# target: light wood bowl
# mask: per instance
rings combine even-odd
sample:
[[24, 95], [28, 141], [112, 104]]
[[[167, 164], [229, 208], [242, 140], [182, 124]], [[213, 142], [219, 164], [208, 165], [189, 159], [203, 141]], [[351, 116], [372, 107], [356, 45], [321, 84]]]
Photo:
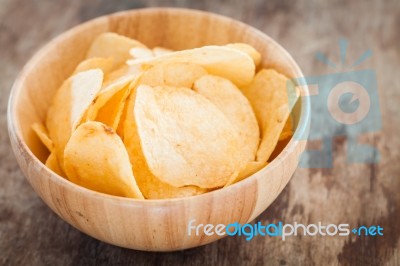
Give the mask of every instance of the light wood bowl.
[[[189, 220], [196, 219], [195, 224], [227, 224], [235, 222], [246, 223], [253, 220], [269, 206], [286, 185], [297, 167], [299, 156], [304, 149], [305, 142], [292, 139], [275, 160], [256, 174], [232, 186], [194, 197], [165, 200], [139, 200], [117, 197], [95, 192], [81, 187], [62, 178], [45, 167], [43, 162], [48, 154], [31, 129], [33, 122], [44, 121], [47, 109], [56, 91], [64, 79], [70, 75], [77, 64], [83, 59], [90, 44], [97, 35], [107, 31], [116, 32], [139, 40], [150, 47], [161, 46], [177, 50], [212, 44], [218, 45], [235, 42], [245, 42], [255, 47], [262, 55], [263, 67], [273, 67], [291, 77], [301, 77], [302, 73], [290, 55], [276, 42], [258, 30], [235, 20], [209, 13], [184, 9], [159, 8], [127, 11], [104, 16], [79, 25], [54, 39], [38, 52], [33, 57], [26, 65], [15, 82], [10, 96], [8, 114], [8, 127], [13, 150], [24, 174], [36, 192], [50, 208], [64, 220], [79, 230], [97, 239], [119, 246], [133, 249], [155, 251], [167, 251], [184, 249], [204, 245], [222, 237], [217, 235], [209, 236], [202, 234], [198, 236], [188, 236], [187, 229]], [[293, 115], [298, 131], [303, 130], [309, 119], [309, 103], [304, 97], [295, 109]]]

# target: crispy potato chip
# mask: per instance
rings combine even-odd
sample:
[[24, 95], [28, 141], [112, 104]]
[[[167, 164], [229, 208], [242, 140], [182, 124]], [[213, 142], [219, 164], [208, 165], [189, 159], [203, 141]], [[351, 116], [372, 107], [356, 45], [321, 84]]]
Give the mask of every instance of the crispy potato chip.
[[284, 127], [280, 135], [279, 140], [280, 141], [284, 140], [292, 136], [293, 134], [293, 124], [292, 119], [289, 115], [289, 117], [286, 122]]
[[116, 83], [120, 83], [128, 80], [132, 80], [138, 76], [142, 71], [140, 67], [133, 67], [126, 65], [124, 65], [120, 67], [108, 74], [103, 83], [102, 89], [101, 91], [109, 89], [111, 85], [115, 84]]
[[269, 158], [268, 157], [268, 162], [272, 162], [285, 148], [289, 142], [290, 142], [291, 138], [286, 138], [286, 139], [278, 141], [278, 142], [274, 150], [271, 154]]
[[261, 62], [261, 54], [253, 47], [247, 44], [243, 43], [232, 43], [225, 46], [232, 48], [237, 49], [249, 55], [253, 60], [256, 66], [259, 66]]
[[[146, 199], [157, 199], [178, 198], [192, 196], [201, 194], [207, 192], [207, 190], [194, 186], [175, 187], [163, 182], [154, 176], [148, 168], [144, 158], [137, 155], [133, 155], [136, 159], [132, 162], [134, 175], [139, 187], [143, 194]], [[135, 145], [130, 141], [133, 139], [128, 137], [130, 145]], [[138, 141], [134, 141], [138, 144], [139, 143]]]
[[130, 49], [130, 55], [135, 59], [150, 58], [154, 56], [153, 51], [150, 49], [146, 47], [135, 47]]
[[294, 85], [288, 78], [272, 69], [264, 69], [259, 71], [250, 85], [242, 88], [242, 91], [249, 100], [252, 105], [261, 129], [261, 137], [262, 139], [257, 153], [256, 160], [260, 162], [266, 162], [270, 156], [278, 142], [281, 133], [292, 109], [295, 103], [298, 98], [299, 94]]
[[142, 65], [145, 67], [150, 67], [162, 63], [193, 63], [202, 66], [208, 73], [226, 78], [234, 83], [239, 87], [249, 84], [253, 79], [255, 71], [255, 66], [251, 57], [247, 54], [237, 49], [224, 46], [204, 46], [204, 47], [174, 52], [156, 57], [139, 60], [138, 59], [132, 60], [127, 60], [129, 65]]
[[[101, 90], [96, 97], [92, 102], [87, 111], [84, 118], [84, 121], [91, 121], [95, 120], [98, 115], [99, 111], [112, 99], [114, 95], [118, 94], [114, 100], [121, 103], [126, 99], [129, 94], [132, 87], [129, 83], [136, 83], [140, 75], [134, 74], [123, 76], [116, 81], [110, 84], [106, 87], [101, 89]], [[113, 126], [114, 127], [115, 118], [117, 118], [120, 113], [119, 108], [115, 106], [112, 106], [107, 109], [110, 110], [110, 108], [114, 109], [114, 115], [116, 116], [111, 117]], [[118, 93], [121, 92], [121, 94]]]
[[148, 193], [146, 198], [151, 199], [162, 199], [177, 198], [181, 198], [193, 196], [202, 194], [208, 191], [207, 190], [194, 186], [186, 186], [177, 188], [169, 185], [160, 181], [154, 177], [154, 179], [148, 181], [143, 184], [143, 188]]
[[[145, 198], [150, 199], [160, 199], [173, 198], [186, 197], [201, 194], [207, 192], [207, 190], [194, 186], [175, 187], [163, 182], [153, 175], [149, 169], [146, 161], [140, 147], [140, 141], [137, 132], [136, 124], [134, 122], [133, 112], [130, 112], [125, 121], [122, 129], [126, 129], [124, 142], [127, 148], [129, 156], [131, 160], [134, 175], [136, 179], [137, 183]], [[133, 110], [134, 102], [135, 98], [133, 94], [127, 99], [126, 110]]]
[[195, 64], [187, 63], [167, 63], [165, 64], [160, 64], [156, 65], [148, 70], [144, 72], [143, 76], [141, 77], [140, 84], [145, 84], [151, 86], [161, 86], [184, 87], [191, 88], [196, 80], [208, 73], [200, 66]]
[[135, 177], [137, 172], [138, 174], [137, 182], [143, 193], [146, 199], [157, 199], [180, 198], [187, 197], [202, 194], [208, 191], [207, 190], [194, 186], [175, 187], [161, 181], [157, 178], [150, 172], [146, 166], [142, 165], [142, 167], [134, 169]]
[[163, 47], [155, 47], [152, 49], [154, 56], [159, 56], [171, 53], [172, 52], [174, 51]]
[[232, 178], [225, 186], [225, 187], [238, 182], [252, 175], [260, 170], [268, 164], [267, 162], [265, 163], [254, 161], [250, 161], [252, 162], [248, 162], [245, 167], [244, 167], [236, 178]]
[[120, 112], [120, 116], [119, 119], [115, 120], [113, 120], [117, 123], [117, 127], [116, 131], [117, 133], [121, 138], [123, 141], [124, 139], [124, 128], [125, 122], [127, 115], [127, 108], [130, 96], [132, 91], [138, 84], [141, 78], [142, 74], [143, 73], [140, 73], [137, 78], [134, 82], [131, 82], [129, 90], [126, 98], [124, 103], [123, 101], [123, 106], [121, 106], [119, 112]]
[[[140, 141], [140, 151], [143, 155], [151, 172], [161, 181], [176, 187], [192, 185], [202, 188], [214, 188], [224, 186], [231, 177], [238, 174], [244, 163], [243, 155], [240, 151], [240, 138], [236, 129], [219, 109], [204, 97], [187, 88], [163, 87], [151, 87], [141, 84], [136, 90], [133, 110], [129, 110], [128, 114], [133, 111], [134, 116], [133, 123], [135, 123]], [[125, 142], [128, 144], [126, 135], [129, 129], [125, 129]], [[136, 148], [127, 145], [128, 151]], [[135, 157], [130, 159], [135, 162]]]
[[122, 111], [124, 107], [124, 104], [129, 93], [129, 89], [122, 89], [113, 95], [109, 101], [102, 107], [99, 110], [95, 119], [97, 121], [101, 122], [106, 125], [116, 130], [119, 123], [119, 120], [121, 116]]
[[114, 94], [106, 104], [102, 107], [99, 110], [96, 117], [96, 121], [102, 122], [115, 130], [117, 130], [127, 99], [130, 94], [132, 90], [136, 85], [137, 81], [134, 81], [129, 84], [123, 89]]
[[127, 116], [129, 102], [130, 97], [128, 94], [128, 97], [125, 103], [121, 113], [120, 119], [119, 119], [116, 131], [117, 133], [121, 138], [124, 142], [125, 143], [124, 133], [125, 127], [125, 123]]
[[77, 66], [73, 74], [77, 74], [77, 73], [89, 70], [98, 68], [102, 70], [104, 75], [106, 75], [112, 71], [113, 67], [113, 59], [111, 58], [105, 58], [93, 57], [95, 58], [90, 58], [83, 61]]
[[74, 129], [78, 126], [82, 119], [84, 114], [100, 90], [103, 78], [103, 72], [99, 69], [95, 69], [81, 72], [67, 79], [58, 90], [49, 109], [47, 114], [46, 125], [49, 131], [49, 137], [53, 140], [54, 146], [61, 169], [64, 169], [63, 162], [63, 157], [64, 149]]
[[110, 128], [99, 122], [88, 122], [79, 126], [72, 135], [65, 149], [65, 156], [64, 161], [66, 174], [71, 181], [82, 186], [96, 191], [113, 195], [142, 199], [144, 198], [136, 183], [131, 167], [128, 154], [123, 143], [117, 134]]
[[115, 65], [124, 64], [126, 60], [130, 57], [129, 50], [135, 47], [146, 47], [145, 45], [136, 40], [134, 40], [125, 36], [119, 35], [115, 33], [110, 32], [106, 32], [101, 34], [93, 41], [91, 46], [88, 51], [86, 58], [99, 57], [107, 58], [111, 56], [114, 60]]
[[46, 161], [45, 163], [46, 167], [47, 167], [55, 173], [64, 178], [67, 178], [65, 174], [61, 168], [60, 168], [56, 153], [53, 150], [49, 156]]
[[47, 130], [43, 124], [39, 123], [34, 123], [32, 126], [33, 131], [35, 132], [38, 137], [47, 149], [51, 152], [54, 150], [54, 146], [53, 142], [50, 138]]
[[247, 161], [254, 161], [260, 140], [259, 137], [259, 127], [253, 110], [248, 100], [236, 86], [230, 81], [220, 77], [210, 75], [206, 75], [197, 80], [193, 86], [193, 90], [204, 96], [214, 104], [228, 119], [236, 127], [240, 134], [241, 144], [240, 152], [243, 153], [244, 157]]

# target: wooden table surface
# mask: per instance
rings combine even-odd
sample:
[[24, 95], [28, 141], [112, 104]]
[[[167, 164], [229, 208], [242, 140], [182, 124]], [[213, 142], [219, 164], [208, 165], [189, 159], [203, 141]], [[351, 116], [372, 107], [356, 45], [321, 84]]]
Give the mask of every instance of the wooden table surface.
[[[179, 0], [123, 1], [90, 0], [84, 1], [58, 1], [0, 0], [0, 219], [0, 265], [55, 265], [148, 264], [173, 265], [178, 264], [201, 265], [221, 264], [227, 265], [248, 264], [295, 265], [299, 264], [312, 265], [400, 265], [400, 140], [398, 136], [400, 121], [400, 1], [394, 1], [291, 1], [264, 1], [260, 0], [214, 1]], [[209, 245], [184, 251], [169, 253], [155, 253], [127, 250], [100, 242], [77, 231], [59, 218], [38, 198], [21, 173], [12, 153], [7, 133], [6, 118], [7, 99], [12, 84], [21, 68], [38, 48], [68, 28], [100, 15], [127, 9], [140, 8], [152, 6], [166, 6], [185, 7], [211, 11], [232, 17], [258, 28], [277, 40], [291, 53], [306, 75], [319, 75], [333, 72], [315, 59], [315, 52], [325, 53], [335, 62], [340, 61], [338, 41], [341, 37], [349, 40], [348, 60], [353, 61], [370, 48], [374, 55], [363, 63], [362, 67], [375, 70], [377, 80], [383, 127], [379, 132], [364, 134], [362, 141], [378, 148], [381, 158], [379, 164], [351, 164], [346, 161], [347, 137], [334, 138], [333, 169], [313, 169], [299, 168], [286, 188], [270, 207], [255, 220], [264, 223], [275, 223], [281, 221], [285, 223], [347, 223], [353, 226], [366, 225], [379, 225], [384, 227], [384, 236], [376, 237], [337, 236], [329, 237], [295, 236], [284, 241], [271, 237], [256, 237], [249, 242], [242, 237], [228, 237]]]

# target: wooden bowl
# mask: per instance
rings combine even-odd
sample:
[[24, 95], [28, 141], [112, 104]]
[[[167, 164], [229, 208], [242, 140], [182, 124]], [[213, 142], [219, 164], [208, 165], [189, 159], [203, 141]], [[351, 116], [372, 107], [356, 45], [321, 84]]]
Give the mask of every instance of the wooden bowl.
[[[83, 59], [88, 48], [93, 39], [102, 32], [111, 31], [137, 39], [151, 47], [161, 46], [177, 50], [212, 44], [218, 45], [235, 42], [246, 42], [262, 53], [263, 67], [273, 67], [291, 77], [301, 77], [302, 73], [290, 55], [272, 39], [256, 29], [237, 21], [221, 16], [209, 13], [184, 9], [158, 8], [126, 11], [104, 16], [82, 24], [57, 37], [36, 53], [26, 65], [15, 82], [10, 96], [8, 110], [8, 127], [13, 150], [24, 174], [36, 192], [50, 208], [64, 220], [79, 230], [97, 239], [119, 246], [138, 250], [167, 251], [184, 249], [204, 245], [222, 237], [218, 235], [209, 236], [202, 234], [189, 236], [187, 228], [189, 221], [195, 219], [194, 224], [227, 224], [235, 222], [244, 223], [251, 221], [267, 208], [285, 186], [294, 172], [299, 161], [299, 157], [305, 146], [305, 142], [292, 139], [279, 155], [268, 166], [252, 176], [234, 185], [202, 195], [184, 198], [164, 200], [140, 200], [117, 197], [91, 191], [62, 178], [45, 167], [43, 162], [48, 154], [31, 129], [33, 122], [44, 121], [47, 109], [56, 91], [64, 79], [70, 75], [77, 64]], [[302, 131], [309, 120], [309, 102], [303, 98], [293, 112], [297, 132]]]

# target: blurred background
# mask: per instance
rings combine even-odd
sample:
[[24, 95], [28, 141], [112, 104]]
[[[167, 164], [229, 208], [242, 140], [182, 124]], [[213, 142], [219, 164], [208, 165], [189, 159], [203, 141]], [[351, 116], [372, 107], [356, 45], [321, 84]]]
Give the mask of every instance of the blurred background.
[[[400, 141], [398, 137], [400, 121], [400, 30], [400, 1], [287, 1], [239, 0], [235, 1], [189, 0], [110, 1], [102, 0], [70, 1], [64, 0], [52, 1], [0, 0], [0, 226], [0, 265], [35, 265], [148, 264], [167, 265], [178, 264], [201, 265], [218, 264], [271, 265], [337, 265], [400, 265]], [[370, 69], [374, 74], [380, 111], [381, 125], [375, 131], [359, 135], [359, 142], [376, 148], [381, 158], [375, 163], [351, 163], [348, 159], [348, 141], [345, 135], [332, 138], [332, 168], [299, 168], [288, 185], [271, 206], [254, 221], [264, 223], [326, 223], [347, 223], [352, 226], [377, 225], [384, 227], [384, 237], [320, 237], [298, 236], [285, 240], [268, 237], [257, 237], [247, 242], [244, 237], [229, 237], [203, 247], [172, 253], [150, 253], [123, 249], [100, 242], [81, 233], [58, 218], [36, 195], [23, 176], [12, 154], [7, 132], [6, 112], [8, 97], [12, 84], [24, 64], [40, 47], [67, 29], [92, 18], [117, 11], [155, 6], [160, 7], [180, 7], [204, 10], [224, 15], [244, 22], [266, 33], [287, 49], [298, 63], [306, 76], [316, 76], [348, 71]], [[355, 68], [346, 67], [369, 49], [373, 55]], [[346, 39], [348, 46], [345, 66], [341, 65], [339, 41]], [[333, 69], [315, 58], [317, 53], [325, 54], [338, 67]], [[311, 142], [309, 148], [318, 148], [321, 143]]]

